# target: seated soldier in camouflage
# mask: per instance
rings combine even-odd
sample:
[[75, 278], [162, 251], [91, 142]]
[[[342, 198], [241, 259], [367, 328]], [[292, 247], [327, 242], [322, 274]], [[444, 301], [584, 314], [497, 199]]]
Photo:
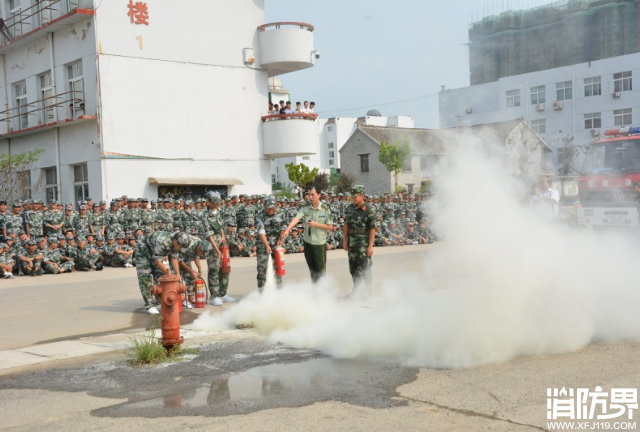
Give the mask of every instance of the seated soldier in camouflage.
[[58, 243], [57, 236], [50, 236], [48, 240], [48, 247], [43, 254], [43, 262], [42, 266], [47, 274], [69, 273], [73, 271], [74, 262], [69, 260], [65, 261], [62, 261], [62, 256], [58, 247]]
[[[293, 227], [291, 231], [292, 235], [287, 237], [284, 242], [284, 245], [287, 253], [300, 253], [304, 252], [304, 249], [302, 239], [299, 234], [299, 230], [298, 227]], [[285, 228], [286, 231], [286, 225]]]
[[25, 249], [21, 253], [19, 257], [21, 271], [25, 275], [38, 276], [42, 275], [41, 264], [43, 256], [37, 249], [37, 244], [35, 240], [27, 240], [25, 244]]
[[416, 245], [420, 242], [418, 242], [418, 237], [417, 233], [414, 229], [414, 222], [410, 220], [409, 219], [406, 223], [406, 228], [405, 237], [408, 245]]
[[6, 279], [13, 279], [14, 277], [13, 272], [15, 264], [15, 261], [12, 256], [9, 252], [9, 246], [4, 243], [0, 243], [0, 269], [3, 273], [3, 277]]
[[99, 235], [96, 235], [95, 243], [95, 247], [94, 248], [101, 258], [100, 261], [104, 264], [105, 261], [104, 256], [104, 238], [102, 235], [98, 234]]
[[242, 257], [256, 257], [257, 241], [255, 235], [255, 230], [249, 230], [247, 235], [243, 238], [243, 242]]
[[107, 236], [107, 243], [104, 245], [103, 250], [104, 264], [107, 266], [113, 266], [113, 260], [115, 256], [115, 250], [117, 245], [115, 241], [115, 235], [110, 232]]
[[133, 266], [133, 249], [129, 245], [125, 243], [125, 239], [123, 235], [119, 234], [116, 239], [117, 244], [114, 250], [115, 254], [113, 258], [112, 265], [114, 267], [122, 267], [129, 268]]
[[380, 229], [376, 231], [374, 243], [375, 246], [384, 246], [391, 245], [391, 243], [387, 237], [385, 235], [387, 231], [388, 227], [388, 226], [387, 222], [381, 222], [380, 225]]
[[77, 271], [87, 271], [92, 270], [101, 271], [103, 268], [103, 264], [98, 262], [100, 258], [99, 254], [97, 254], [95, 250], [87, 246], [86, 238], [82, 237], [77, 237], [77, 246], [71, 257], [75, 264], [74, 266]]
[[427, 220], [423, 219], [419, 221], [419, 225], [417, 231], [418, 240], [420, 244], [424, 244], [433, 243], [432, 235], [430, 231], [427, 227]]
[[136, 255], [135, 250], [135, 245], [143, 239], [144, 239], [144, 235], [142, 238], [132, 238], [128, 239], [128, 243], [129, 247], [133, 250], [132, 259], [132, 266], [135, 267], [135, 259]]

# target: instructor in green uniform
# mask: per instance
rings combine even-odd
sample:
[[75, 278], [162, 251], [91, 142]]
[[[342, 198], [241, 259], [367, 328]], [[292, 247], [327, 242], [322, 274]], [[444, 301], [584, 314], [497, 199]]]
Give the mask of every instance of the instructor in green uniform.
[[310, 203], [302, 207], [287, 227], [283, 234], [283, 240], [287, 237], [294, 226], [301, 220], [304, 222], [304, 232], [303, 237], [304, 255], [310, 271], [312, 280], [315, 283], [325, 274], [326, 270], [327, 236], [328, 232], [333, 230], [333, 222], [330, 207], [326, 204], [320, 202], [321, 189], [316, 185], [312, 185], [309, 189], [307, 195]]

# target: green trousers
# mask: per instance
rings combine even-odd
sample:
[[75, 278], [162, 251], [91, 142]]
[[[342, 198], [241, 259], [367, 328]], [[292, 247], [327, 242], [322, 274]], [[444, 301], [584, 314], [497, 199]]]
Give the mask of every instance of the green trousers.
[[314, 245], [304, 242], [304, 256], [310, 271], [312, 281], [315, 283], [326, 273], [326, 260], [327, 248], [326, 243], [321, 245]]

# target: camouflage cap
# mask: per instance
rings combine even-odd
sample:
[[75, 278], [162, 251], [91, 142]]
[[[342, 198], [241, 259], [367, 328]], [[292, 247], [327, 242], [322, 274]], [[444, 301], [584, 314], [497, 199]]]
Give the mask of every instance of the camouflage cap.
[[157, 205], [158, 201], [156, 200], [152, 200], [150, 201], [151, 205]]
[[198, 244], [198, 246], [202, 252], [206, 253], [211, 251], [212, 249], [213, 251], [213, 246], [210, 241], [206, 240], [200, 240]]
[[123, 239], [123, 241], [126, 237], [125, 234], [121, 232], [122, 233], [118, 233], [115, 238], [118, 239]]
[[38, 243], [34, 240], [27, 240], [25, 244], [27, 245], [25, 246], [36, 246], [37, 244]]
[[66, 237], [63, 235], [58, 235], [57, 238], [59, 240], [66, 240]]
[[23, 205], [19, 202], [14, 202], [12, 205], [13, 208], [18, 208], [22, 206]]
[[192, 205], [193, 203], [194, 202], [190, 199], [187, 199], [185, 202], [186, 205]]
[[104, 236], [103, 236], [99, 234], [97, 235], [96, 236], [96, 241], [103, 241], [105, 240]]
[[82, 236], [79, 236], [76, 240], [77, 243], [85, 242], [86, 240], [86, 238]]
[[227, 226], [236, 226], [236, 222], [232, 219], [234, 218], [227, 218], [225, 222]]
[[149, 202], [149, 199], [145, 197], [144, 197], [139, 200], [142, 202]]
[[108, 203], [104, 200], [101, 200], [99, 203], [100, 206], [105, 205]]
[[265, 208], [270, 209], [275, 208], [275, 200], [274, 200], [271, 198], [266, 198], [264, 204]]
[[89, 232], [84, 236], [89, 237], [95, 237], [95, 235], [93, 233]]
[[7, 235], [15, 234], [16, 232], [16, 230], [12, 228], [8, 228], [10, 229], [7, 229], [6, 234], [7, 232]]
[[9, 247], [4, 243], [0, 243], [0, 249], [3, 249]]
[[243, 234], [245, 233], [247, 229], [245, 228], [239, 228], [238, 231], [239, 234]]
[[76, 239], [72, 236], [74, 235], [69, 235], [64, 238], [68, 241], [72, 241]]
[[100, 207], [100, 204], [98, 203], [93, 203], [93, 207], [92, 205], [93, 208]]
[[173, 235], [172, 239], [177, 241], [180, 246], [183, 247], [188, 247], [190, 243], [190, 241], [189, 237], [186, 233], [182, 232], [178, 232]]
[[153, 232], [152, 228], [148, 226], [144, 228], [144, 234], [149, 234]]
[[38, 243], [45, 242], [45, 238], [43, 237], [39, 237], [35, 239], [36, 243]]
[[110, 206], [115, 206], [119, 205], [117, 203], [117, 201], [113, 201], [113, 199], [110, 203]]
[[350, 190], [352, 194], [356, 195], [363, 194], [365, 193], [365, 189], [363, 185], [353, 185]]
[[253, 230], [249, 230], [248, 233], [249, 236], [251, 236], [255, 235], [255, 231]]
[[58, 243], [58, 238], [55, 236], [49, 236], [48, 239], [48, 243], [52, 244], [54, 243]]

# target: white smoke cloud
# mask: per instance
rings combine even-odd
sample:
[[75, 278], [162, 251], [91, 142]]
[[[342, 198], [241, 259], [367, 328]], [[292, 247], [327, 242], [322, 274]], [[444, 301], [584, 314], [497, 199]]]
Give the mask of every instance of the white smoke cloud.
[[542, 218], [529, 208], [514, 180], [506, 175], [502, 160], [474, 148], [478, 137], [465, 137], [463, 145], [451, 144], [450, 164], [438, 180], [437, 200], [433, 204], [437, 228], [445, 240], [426, 256], [423, 266], [410, 273], [389, 275], [383, 280], [375, 280], [375, 297], [365, 305], [337, 300], [329, 276], [315, 287], [309, 283], [287, 284], [282, 290], [268, 289], [261, 297], [255, 293], [217, 317], [204, 314], [193, 324], [202, 329], [223, 329], [250, 322], [273, 339], [294, 347], [319, 349], [335, 357], [382, 357], [420, 366], [455, 368], [501, 362], [518, 355], [546, 354], [574, 351], [593, 341], [615, 342], [640, 339], [640, 314], [636, 311], [640, 300], [640, 253], [628, 238], [618, 235], [599, 235], [569, 228]]

